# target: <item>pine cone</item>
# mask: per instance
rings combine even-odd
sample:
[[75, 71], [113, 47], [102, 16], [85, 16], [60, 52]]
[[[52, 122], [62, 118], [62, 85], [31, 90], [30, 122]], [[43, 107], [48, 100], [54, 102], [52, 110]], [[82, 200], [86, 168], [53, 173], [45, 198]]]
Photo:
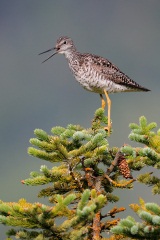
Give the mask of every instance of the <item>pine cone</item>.
[[129, 178], [133, 179], [133, 175], [132, 177], [131, 172], [127, 162], [123, 154], [121, 153], [119, 156], [118, 163], [119, 169], [121, 173], [126, 179]]

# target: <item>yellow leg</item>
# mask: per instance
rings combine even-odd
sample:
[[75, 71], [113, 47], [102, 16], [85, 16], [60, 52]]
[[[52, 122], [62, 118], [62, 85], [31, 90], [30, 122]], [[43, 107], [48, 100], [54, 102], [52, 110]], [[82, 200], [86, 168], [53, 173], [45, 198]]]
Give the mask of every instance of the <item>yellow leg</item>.
[[102, 94], [100, 94], [102, 106], [103, 109], [105, 109], [106, 103], [104, 99]]
[[108, 110], [108, 134], [110, 137], [111, 123], [111, 101], [106, 90], [104, 90], [104, 94], [105, 94], [107, 100]]

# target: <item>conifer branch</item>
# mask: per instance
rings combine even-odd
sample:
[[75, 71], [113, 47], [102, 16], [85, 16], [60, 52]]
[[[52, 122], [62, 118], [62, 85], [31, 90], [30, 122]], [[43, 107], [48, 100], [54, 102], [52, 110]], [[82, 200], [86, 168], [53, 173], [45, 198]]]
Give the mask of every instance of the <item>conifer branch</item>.
[[[117, 218], [113, 220], [118, 213], [125, 211], [125, 207], [118, 208], [114, 206], [110, 206], [110, 203], [117, 202], [120, 198], [113, 194], [114, 188], [123, 188], [130, 189], [134, 187], [133, 183], [135, 180], [130, 173], [136, 170], [140, 171], [143, 168], [149, 166], [158, 169], [160, 168], [160, 130], [154, 133], [155, 123], [147, 123], [146, 117], [141, 117], [139, 121], [139, 125], [134, 123], [130, 125], [131, 129], [130, 140], [145, 144], [140, 147], [134, 147], [127, 145], [120, 148], [116, 147], [109, 148], [108, 137], [108, 133], [104, 130], [104, 126], [107, 122], [107, 118], [104, 113], [104, 109], [97, 109], [90, 129], [86, 129], [78, 125], [69, 124], [66, 128], [58, 126], [51, 129], [52, 135], [48, 135], [45, 131], [38, 129], [34, 130], [35, 138], [29, 139], [32, 146], [28, 148], [28, 153], [33, 156], [51, 162], [53, 166], [49, 169], [46, 165], [42, 165], [39, 171], [32, 171], [29, 178], [21, 181], [28, 186], [43, 186], [37, 197], [43, 197], [48, 198], [50, 206], [39, 203], [29, 203], [23, 199], [16, 203], [0, 201], [0, 223], [17, 228], [8, 230], [8, 237], [14, 236], [19, 239], [30, 239], [69, 240], [92, 239], [96, 240], [111, 239], [109, 240], [122, 239], [128, 237], [132, 239], [157, 239], [160, 234], [160, 207], [154, 203], [146, 203], [141, 199], [139, 204], [129, 204], [132, 209], [143, 222], [139, 223], [133, 218], [129, 216], [125, 219], [121, 220]], [[160, 194], [160, 178], [153, 173], [140, 173], [136, 180], [152, 188], [153, 194]], [[103, 238], [102, 233], [108, 232], [113, 235], [108, 238]], [[107, 208], [107, 214], [103, 213], [105, 205]], [[60, 218], [60, 222], [56, 221]], [[128, 178], [132, 178], [127, 181]]]
[[116, 153], [116, 155], [109, 168], [107, 169], [106, 174], [109, 176], [112, 171], [113, 171], [114, 167], [118, 165], [119, 158], [123, 155], [122, 154], [120, 150]]

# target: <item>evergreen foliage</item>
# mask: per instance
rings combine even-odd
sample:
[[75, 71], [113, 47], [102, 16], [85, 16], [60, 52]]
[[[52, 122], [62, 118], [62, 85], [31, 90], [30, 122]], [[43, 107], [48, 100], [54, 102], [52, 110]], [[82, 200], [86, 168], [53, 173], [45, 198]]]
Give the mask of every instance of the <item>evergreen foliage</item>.
[[156, 240], [160, 239], [160, 206], [154, 203], [145, 203], [141, 198], [140, 200], [140, 206], [137, 204], [130, 204], [130, 206], [137, 214], [142, 221], [143, 222], [136, 222], [135, 219], [129, 216], [125, 219], [122, 219], [117, 226], [113, 227], [111, 230], [111, 232], [120, 236], [121, 233], [121, 237], [118, 239], [124, 239], [124, 236], [128, 236], [132, 239], [152, 239]]
[[[133, 148], [130, 146], [125, 146], [121, 151], [128, 155], [128, 163], [130, 167], [134, 170], [141, 170], [145, 166], [151, 166], [156, 169], [160, 169], [160, 128], [156, 133], [152, 131], [157, 125], [153, 122], [147, 125], [147, 119], [143, 116], [139, 120], [139, 125], [132, 123], [129, 127], [133, 130], [129, 136], [130, 139], [137, 142], [145, 144], [145, 147], [141, 148]], [[160, 239], [160, 206], [154, 203], [146, 203], [140, 198], [140, 207], [136, 204], [130, 204], [130, 206], [137, 214], [142, 221], [143, 222], [136, 222], [135, 219], [129, 216], [125, 219], [122, 219], [118, 224], [118, 225], [112, 228], [110, 231], [116, 235], [113, 237], [119, 236], [118, 240], [119, 239], [125, 239], [125, 237], [130, 237], [130, 239], [152, 239], [156, 240]], [[153, 176], [153, 172], [149, 173], [141, 174], [137, 177], [137, 181], [152, 187], [152, 194], [160, 194], [160, 178], [154, 175]]]
[[[125, 219], [120, 220], [117, 216], [118, 212], [126, 211], [124, 206], [118, 208], [114, 205], [120, 198], [112, 193], [116, 188], [129, 189], [133, 188], [133, 184], [136, 180], [143, 184], [151, 186], [153, 194], [160, 194], [160, 178], [151, 173], [139, 174], [138, 178], [133, 180], [134, 170], [139, 171], [146, 166], [151, 166], [156, 169], [160, 169], [160, 129], [156, 133], [152, 130], [156, 127], [155, 123], [147, 124], [146, 117], [141, 117], [138, 125], [134, 123], [130, 124], [131, 132], [129, 138], [133, 141], [143, 144], [142, 147], [134, 147], [127, 145], [120, 147], [109, 147], [108, 138], [108, 134], [104, 127], [107, 123], [107, 118], [104, 114], [104, 110], [100, 108], [95, 113], [91, 128], [86, 129], [78, 125], [69, 124], [66, 128], [58, 126], [51, 129], [51, 135], [40, 129], [34, 130], [35, 138], [29, 139], [32, 146], [27, 150], [30, 155], [52, 163], [53, 167], [50, 170], [46, 165], [42, 165], [39, 172], [31, 172], [29, 178], [21, 181], [24, 184], [30, 186], [44, 185], [37, 196], [48, 198], [49, 206], [39, 203], [29, 203], [24, 199], [20, 199], [17, 203], [0, 201], [0, 223], [15, 227], [7, 232], [9, 240], [12, 236], [18, 239], [53, 240], [85, 240], [126, 239], [127, 236], [131, 239], [159, 239], [160, 231], [160, 206], [154, 203], [145, 203], [141, 198], [140, 205], [134, 204], [129, 205], [138, 215], [142, 222], [138, 223], [135, 219], [129, 216]], [[102, 234], [110, 231], [110, 238], [104, 238]]]

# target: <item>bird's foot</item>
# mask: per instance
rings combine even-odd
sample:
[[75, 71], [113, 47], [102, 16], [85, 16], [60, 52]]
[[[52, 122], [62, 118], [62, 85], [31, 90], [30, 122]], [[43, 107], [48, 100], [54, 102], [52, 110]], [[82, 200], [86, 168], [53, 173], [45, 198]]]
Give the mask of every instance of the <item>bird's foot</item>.
[[105, 129], [103, 130], [108, 131], [108, 136], [110, 136], [110, 135], [112, 124], [107, 124], [109, 125], [103, 128]]

